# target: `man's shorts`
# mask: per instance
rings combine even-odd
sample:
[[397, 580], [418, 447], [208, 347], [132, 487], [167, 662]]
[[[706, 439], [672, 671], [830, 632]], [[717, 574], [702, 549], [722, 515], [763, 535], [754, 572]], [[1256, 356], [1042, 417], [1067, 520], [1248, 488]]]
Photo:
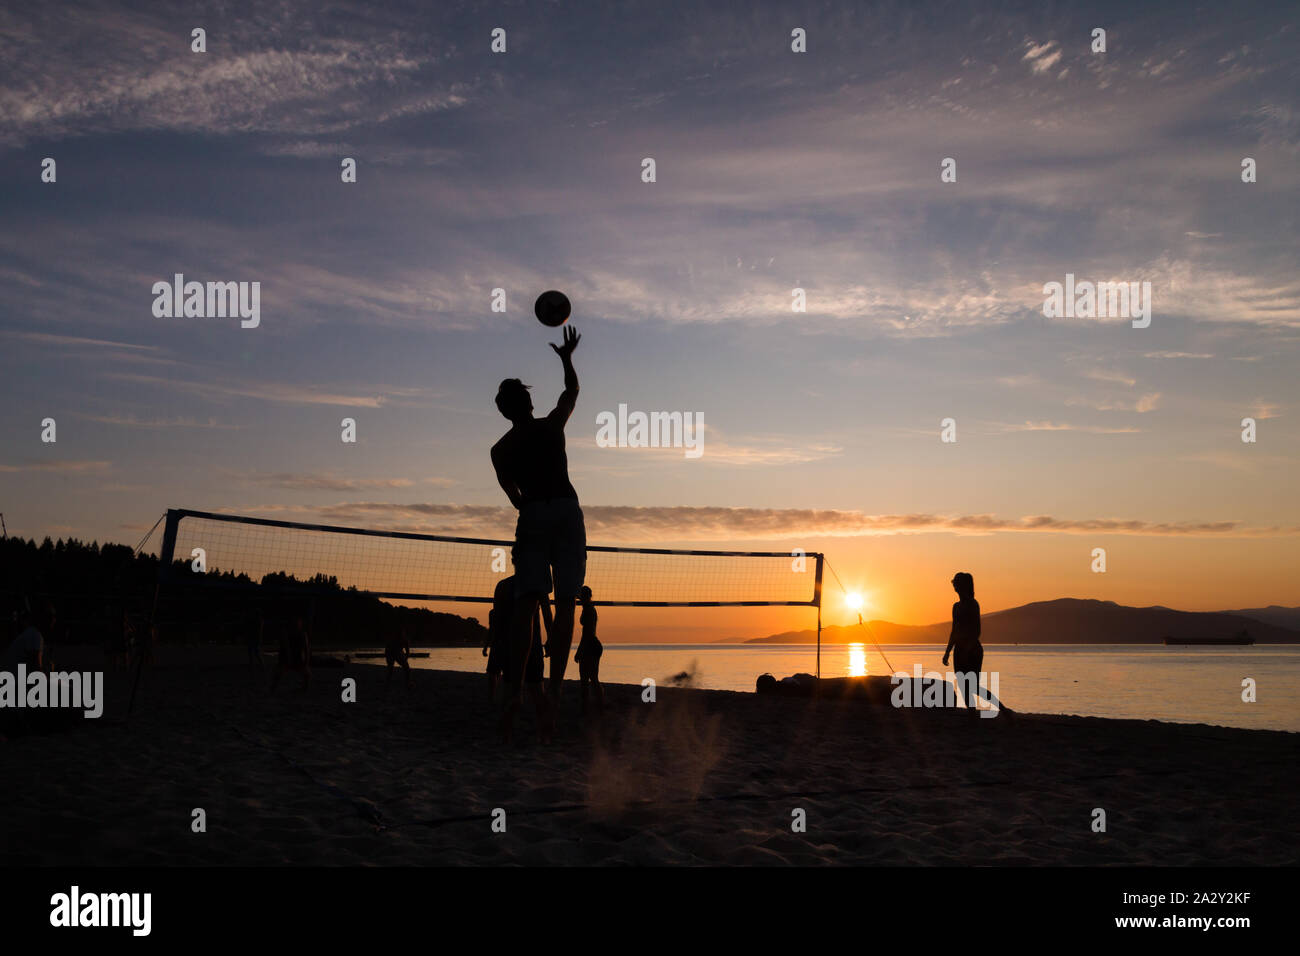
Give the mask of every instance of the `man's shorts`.
[[516, 597], [540, 596], [552, 592], [552, 570], [556, 601], [575, 599], [585, 582], [586, 544], [585, 525], [581, 508], [576, 498], [561, 498], [525, 502], [519, 512], [513, 558], [515, 573], [514, 593]]

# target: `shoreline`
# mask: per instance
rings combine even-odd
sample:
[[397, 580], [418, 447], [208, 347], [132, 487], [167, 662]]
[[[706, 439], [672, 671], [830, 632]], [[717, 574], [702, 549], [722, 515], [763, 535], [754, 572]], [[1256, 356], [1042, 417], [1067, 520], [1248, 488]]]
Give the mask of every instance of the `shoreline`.
[[[1272, 734], [1300, 738], [1300, 732], [1269, 728], [1253, 728], [1193, 721], [1176, 721], [1153, 718], [1131, 718], [1062, 713], [1044, 713], [1014, 710], [1012, 718], [1031, 718], [1042, 721], [1063, 720], [1095, 720], [1113, 724], [1125, 723], [1146, 724], [1185, 728], [1202, 728], [1208, 730]], [[687, 691], [704, 694], [732, 694], [744, 697], [754, 697], [764, 701], [815, 698], [795, 698], [759, 695], [754, 691], [741, 691], [722, 688], [709, 688], [669, 684], [657, 684], [657, 690]], [[412, 669], [412, 673], [420, 672], [484, 679], [484, 672], [423, 667]], [[352, 658], [348, 664], [386, 668], [386, 662], [382, 656], [375, 658]], [[641, 685], [601, 680], [604, 688], [620, 688], [630, 693], [641, 694]], [[577, 691], [579, 682], [571, 675], [576, 674], [576, 665], [572, 665], [566, 674], [565, 683], [566, 691], [571, 686]], [[908, 710], [936, 709], [913, 706], [899, 709]], [[858, 701], [856, 706], [873, 706]], [[955, 713], [961, 708], [947, 708]], [[984, 718], [989, 721], [1001, 718]]]

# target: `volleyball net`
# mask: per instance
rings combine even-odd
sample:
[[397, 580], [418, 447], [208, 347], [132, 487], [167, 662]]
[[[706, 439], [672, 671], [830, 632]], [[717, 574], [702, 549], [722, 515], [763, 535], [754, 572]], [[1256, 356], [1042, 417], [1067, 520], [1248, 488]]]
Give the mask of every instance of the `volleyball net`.
[[[510, 556], [514, 541], [301, 523], [267, 518], [175, 509], [167, 511], [160, 553], [160, 585], [183, 576], [188, 584], [259, 584], [262, 588], [356, 590], [395, 603], [454, 602], [491, 603], [496, 585], [514, 570]], [[818, 552], [689, 550], [588, 545], [586, 579], [596, 605], [636, 607], [728, 607], [801, 606], [821, 608], [823, 555]]]

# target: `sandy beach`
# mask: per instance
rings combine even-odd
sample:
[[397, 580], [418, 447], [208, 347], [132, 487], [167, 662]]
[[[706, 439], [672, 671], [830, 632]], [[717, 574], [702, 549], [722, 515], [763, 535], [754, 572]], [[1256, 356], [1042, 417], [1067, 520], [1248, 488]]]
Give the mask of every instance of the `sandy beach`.
[[[384, 668], [360, 663], [316, 671], [312, 689], [301, 695], [291, 674], [276, 697], [266, 695], [267, 673], [250, 678], [242, 648], [161, 648], [127, 720], [128, 676], [107, 675], [105, 716], [65, 731], [18, 736], [0, 744], [0, 773], [7, 782], [0, 822], [4, 863], [93, 865], [294, 864], [352, 865], [859, 864], [1293, 865], [1300, 861], [1300, 827], [1293, 810], [1300, 777], [1295, 734], [1057, 716], [975, 719], [963, 712], [892, 710], [850, 701], [775, 699], [750, 694], [660, 687], [655, 704], [642, 703], [640, 687], [609, 684], [604, 719], [584, 724], [577, 716], [577, 685], [570, 687], [556, 743], [538, 745], [530, 707], [523, 708], [517, 744], [501, 746], [482, 675], [416, 670], [409, 692], [397, 677], [386, 691]], [[59, 669], [103, 667], [97, 652], [60, 649]], [[358, 702], [341, 702], [340, 679], [357, 680]], [[1107, 833], [1092, 832], [1092, 811], [1099, 806], [1107, 813]], [[807, 833], [790, 832], [793, 809], [807, 811]], [[191, 833], [191, 811], [206, 810], [207, 833]], [[506, 833], [492, 832], [493, 809], [506, 810]]]

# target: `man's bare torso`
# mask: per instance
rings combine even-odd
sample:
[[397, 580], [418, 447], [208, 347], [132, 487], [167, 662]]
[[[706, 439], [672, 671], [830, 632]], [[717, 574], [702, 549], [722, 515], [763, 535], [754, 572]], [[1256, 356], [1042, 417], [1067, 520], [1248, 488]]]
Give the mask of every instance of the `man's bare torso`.
[[578, 497], [567, 475], [567, 455], [562, 421], [557, 423], [548, 418], [534, 418], [526, 423], [517, 423], [492, 448], [492, 460], [497, 466], [498, 473], [514, 484], [525, 502], [541, 500]]

